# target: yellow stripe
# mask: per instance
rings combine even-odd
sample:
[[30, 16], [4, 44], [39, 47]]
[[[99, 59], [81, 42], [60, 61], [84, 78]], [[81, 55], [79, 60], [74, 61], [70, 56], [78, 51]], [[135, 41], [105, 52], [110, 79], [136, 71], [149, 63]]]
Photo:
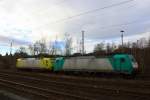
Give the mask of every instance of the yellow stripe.
[[18, 66], [18, 68], [23, 66], [24, 64], [23, 60], [19, 59], [17, 59], [16, 66], [17, 68]]
[[40, 59], [40, 63], [39, 61], [41, 67], [43, 68], [50, 69], [51, 71], [52, 67], [52, 60], [49, 58], [44, 58]]
[[[45, 69], [52, 70], [53, 65], [52, 60], [53, 59], [47, 58], [41, 58], [43, 59], [39, 59], [37, 66], [41, 68], [41, 69]], [[27, 66], [29, 65], [27, 64], [26, 64], [24, 60], [20, 59], [17, 59], [16, 66], [17, 68], [21, 68]], [[30, 66], [31, 66], [31, 65], [30, 64]], [[33, 65], [33, 67], [34, 67], [34, 66]]]

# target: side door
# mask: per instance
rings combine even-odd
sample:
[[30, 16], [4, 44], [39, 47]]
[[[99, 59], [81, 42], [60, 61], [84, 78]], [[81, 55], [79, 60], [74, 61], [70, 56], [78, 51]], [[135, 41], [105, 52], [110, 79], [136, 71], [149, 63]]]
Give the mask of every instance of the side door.
[[123, 57], [121, 58], [120, 59], [120, 72], [125, 72], [127, 69], [126, 62], [128, 61]]
[[119, 70], [123, 73], [130, 73], [132, 70], [132, 68], [129, 60], [128, 57], [125, 57], [120, 59], [121, 66], [121, 70]]
[[120, 72], [121, 71], [121, 67], [120, 58], [118, 58], [118, 57], [114, 59], [114, 66], [115, 72]]
[[118, 72], [124, 72], [126, 69], [126, 59], [123, 57], [119, 57], [115, 59], [115, 71]]

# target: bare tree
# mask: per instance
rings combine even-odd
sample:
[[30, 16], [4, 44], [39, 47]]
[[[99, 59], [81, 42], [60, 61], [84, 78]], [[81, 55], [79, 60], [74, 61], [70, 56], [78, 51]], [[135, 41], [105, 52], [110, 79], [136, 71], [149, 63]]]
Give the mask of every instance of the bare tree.
[[137, 40], [137, 47], [140, 48], [144, 48], [145, 47], [147, 43], [146, 38], [139, 38], [141, 39]]
[[112, 52], [112, 48], [110, 43], [107, 43], [106, 48], [107, 53], [108, 53]]
[[51, 55], [56, 55], [56, 47], [55, 42], [54, 44], [51, 40], [48, 47], [48, 53]]
[[124, 48], [131, 48], [131, 43], [130, 42], [126, 42], [125, 44], [124, 42]]
[[132, 44], [132, 48], [137, 48], [138, 47], [136, 42], [133, 42]]
[[113, 52], [116, 48], [117, 46], [116, 47], [115, 43], [107, 43], [106, 46], [106, 52], [109, 53]]
[[117, 47], [117, 45], [113, 42], [112, 41], [111, 48], [112, 46], [112, 51], [114, 51]]
[[36, 41], [33, 46], [34, 50], [34, 54], [37, 55], [40, 53], [40, 48], [39, 41]]
[[15, 53], [14, 55], [20, 57], [24, 57], [28, 55], [28, 54], [25, 47], [21, 46]]
[[22, 46], [17, 50], [17, 52], [22, 53], [26, 53], [26, 48]]
[[35, 55], [35, 53], [33, 45], [29, 45], [28, 48], [31, 55]]
[[66, 56], [71, 55], [72, 49], [72, 38], [69, 34], [65, 34], [65, 55], [68, 55]]
[[53, 45], [52, 41], [50, 41], [48, 47], [48, 53], [51, 55], [53, 55]]
[[47, 53], [47, 48], [45, 39], [43, 39], [36, 41], [33, 45], [29, 45], [28, 48], [31, 54], [33, 55], [37, 55], [41, 53]]
[[101, 42], [102, 43], [100, 43], [96, 45], [95, 44], [94, 50], [94, 52], [103, 51], [104, 51], [104, 48], [105, 44]]

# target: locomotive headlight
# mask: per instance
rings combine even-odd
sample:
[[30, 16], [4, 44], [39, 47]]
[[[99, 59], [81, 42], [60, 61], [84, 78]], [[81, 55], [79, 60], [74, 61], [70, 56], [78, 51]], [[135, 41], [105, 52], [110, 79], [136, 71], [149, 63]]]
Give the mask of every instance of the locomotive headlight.
[[138, 64], [136, 63], [132, 63], [133, 67], [133, 68], [138, 69]]

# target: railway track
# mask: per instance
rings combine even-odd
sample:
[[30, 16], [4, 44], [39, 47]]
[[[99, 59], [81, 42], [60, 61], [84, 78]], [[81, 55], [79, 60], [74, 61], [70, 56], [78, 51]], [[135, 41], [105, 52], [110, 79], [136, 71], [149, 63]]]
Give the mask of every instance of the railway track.
[[[53, 82], [58, 81], [56, 82], [61, 82], [62, 84], [69, 81], [69, 82], [74, 83], [78, 82], [80, 84], [85, 84], [83, 85], [87, 84], [85, 85], [90, 84], [90, 85], [93, 84], [91, 85], [96, 86], [100, 84], [109, 85], [117, 86], [118, 87], [120, 85], [126, 87], [126, 86], [131, 88], [133, 87], [138, 88], [136, 87], [143, 88], [150, 88], [150, 80], [142, 80], [128, 79], [130, 80], [126, 79], [113, 79], [99, 78], [95, 78], [79, 77], [70, 76], [62, 75], [52, 74], [46, 73], [48, 74], [42, 73], [28, 72], [20, 71], [22, 72], [12, 71], [14, 72], [10, 71], [0, 71], [0, 73], [14, 74], [15, 73], [16, 75], [25, 76], [29, 76], [31, 78], [36, 78], [41, 79], [47, 81], [48, 81], [48, 80], [52, 82], [53, 80]], [[52, 80], [49, 80], [50, 79]]]
[[[52, 99], [58, 99], [58, 97], [61, 98], [65, 100], [91, 100], [108, 99], [108, 98], [112, 100], [128, 99], [138, 99], [136, 100], [142, 99], [147, 100], [149, 99], [150, 91], [149, 89], [145, 89], [144, 91], [139, 91], [141, 90], [141, 86], [138, 91], [135, 87], [131, 89], [126, 87], [118, 88], [114, 85], [104, 85], [104, 83], [98, 85], [92, 84], [90, 82], [86, 84], [84, 82], [78, 83], [77, 79], [71, 79], [75, 81], [69, 81], [68, 77], [65, 81], [63, 79], [59, 78], [59, 81], [55, 76], [54, 79], [50, 79], [53, 77], [49, 77], [43, 76], [39, 77], [37, 74], [37, 76], [34, 74], [29, 75], [29, 73], [24, 74], [22, 73], [19, 74], [18, 72], [8, 72], [4, 71], [6, 72], [0, 72], [0, 85], [5, 85], [5, 87], [9, 86], [11, 86], [9, 88], [13, 87], [13, 88], [24, 87], [23, 90], [25, 90], [26, 93], [30, 93], [31, 91], [31, 94], [41, 97], [43, 99], [48, 99], [53, 97], [57, 97]], [[149, 86], [148, 84], [144, 87], [148, 87]], [[5, 84], [7, 83], [8, 84], [7, 86]], [[36, 91], [40, 91], [40, 95], [39, 92]], [[42, 79], [40, 78], [42, 77], [43, 77]], [[142, 89], [144, 89], [143, 86]], [[49, 78], [49, 80], [47, 79], [48, 78]], [[60, 81], [61, 79], [61, 83]]]
[[[76, 87], [83, 88], [81, 87], [88, 88], [101, 89], [101, 87], [105, 87], [109, 88], [107, 87], [112, 87], [112, 86], [116, 88], [116, 86], [118, 90], [119, 89], [122, 87], [124, 88], [125, 87], [129, 87], [135, 90], [135, 89], [139, 89], [140, 91], [141, 87], [143, 90], [144, 88], [148, 90], [146, 91], [148, 91], [150, 87], [150, 83], [149, 82], [142, 84], [138, 85], [140, 84], [131, 83], [133, 84], [125, 83], [125, 82], [122, 84], [118, 83], [120, 82], [111, 82], [111, 80], [108, 84], [108, 79], [106, 83], [106, 81], [101, 81], [101, 84], [99, 84], [100, 82], [97, 84], [92, 84], [86, 83], [88, 84], [82, 83], [81, 83], [77, 85], [77, 84], [73, 82], [69, 82], [66, 80], [64, 81], [60, 80], [62, 81], [51, 80], [43, 79], [45, 80], [41, 79], [40, 79], [36, 77], [32, 77], [34, 76], [30, 77], [26, 76], [14, 75], [9, 76], [9, 74], [4, 73], [0, 73], [0, 76], [3, 77], [8, 78], [8, 76], [15, 80], [16, 79], [20, 78], [21, 76], [21, 79], [19, 79], [20, 81], [27, 80], [26, 83], [30, 83], [32, 80], [32, 84], [34, 80], [36, 82], [34, 83], [39, 82], [43, 85], [50, 84], [56, 86], [56, 85], [59, 86], [65, 86]], [[120, 84], [120, 88], [118, 85]], [[62, 88], [64, 87], [59, 87]], [[68, 88], [70, 87], [65, 87]], [[109, 85], [111, 86], [108, 86]]]
[[[21, 92], [27, 93], [26, 97], [28, 97], [30, 95], [34, 98], [31, 98], [37, 100], [37, 98], [39, 99], [40, 97], [40, 100], [49, 100], [47, 99], [55, 100], [59, 100], [57, 99], [62, 100], [92, 100], [86, 97], [81, 97], [77, 95], [72, 94], [59, 91], [49, 89], [45, 88], [41, 88], [39, 85], [38, 87], [30, 84], [28, 84], [21, 82], [16, 82], [16, 79], [15, 81], [3, 79], [1, 77], [0, 81], [0, 85], [6, 87], [8, 87], [10, 89], [14, 89], [13, 91], [14, 93], [14, 90], [18, 92], [18, 91]], [[23, 95], [25, 94], [20, 94]]]
[[37, 97], [41, 99], [41, 100], [44, 99], [48, 99], [48, 95], [47, 97], [44, 93], [44, 95], [40, 93], [34, 92], [36, 91], [31, 90], [31, 87], [29, 90], [28, 88], [32, 86], [28, 86], [26, 85], [20, 84], [16, 82], [6, 80], [0, 79], [0, 85], [1, 89], [4, 89], [10, 92], [12, 92], [20, 96], [22, 96], [26, 97], [27, 100], [28, 100], [31, 95], [32, 97], [32, 98], [36, 99]]

